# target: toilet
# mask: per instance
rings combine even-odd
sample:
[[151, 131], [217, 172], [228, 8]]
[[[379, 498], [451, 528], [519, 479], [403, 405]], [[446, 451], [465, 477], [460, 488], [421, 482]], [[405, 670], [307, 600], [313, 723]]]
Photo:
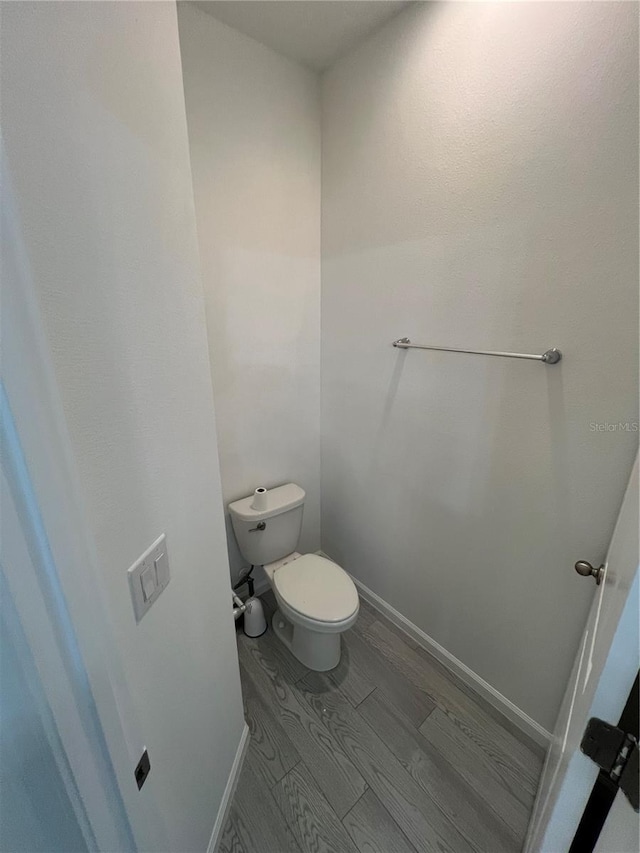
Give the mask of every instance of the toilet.
[[254, 499], [253, 494], [228, 505], [236, 539], [242, 556], [252, 565], [263, 567], [275, 594], [278, 608], [271, 621], [274, 633], [306, 667], [316, 671], [332, 670], [339, 663], [341, 651], [340, 635], [355, 623], [359, 609], [358, 593], [349, 575], [333, 561], [315, 554], [301, 554], [295, 550], [301, 531], [305, 491], [292, 482], [261, 493], [260, 509], [253, 509]]

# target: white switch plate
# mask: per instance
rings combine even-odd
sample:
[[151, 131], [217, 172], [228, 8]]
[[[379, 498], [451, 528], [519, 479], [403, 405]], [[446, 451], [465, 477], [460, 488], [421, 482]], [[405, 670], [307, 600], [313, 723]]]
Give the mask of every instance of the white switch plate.
[[162, 534], [128, 570], [128, 577], [136, 621], [139, 622], [169, 583], [170, 575], [168, 555], [165, 534]]

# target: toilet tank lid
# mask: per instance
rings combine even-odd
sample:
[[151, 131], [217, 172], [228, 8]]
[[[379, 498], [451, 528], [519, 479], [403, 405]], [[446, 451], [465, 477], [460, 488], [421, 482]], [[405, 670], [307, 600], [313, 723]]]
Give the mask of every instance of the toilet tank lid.
[[305, 491], [299, 486], [293, 483], [289, 483], [266, 491], [267, 504], [265, 510], [254, 510], [251, 505], [254, 499], [254, 495], [229, 503], [228, 508], [231, 516], [243, 521], [257, 521], [269, 518], [302, 505], [305, 499]]

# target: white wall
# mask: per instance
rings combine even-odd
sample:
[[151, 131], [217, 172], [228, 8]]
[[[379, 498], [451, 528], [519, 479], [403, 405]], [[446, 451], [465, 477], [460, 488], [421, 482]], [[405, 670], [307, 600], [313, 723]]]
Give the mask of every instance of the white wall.
[[[202, 265], [218, 433], [218, 447], [225, 504], [252, 492], [257, 485], [274, 486], [292, 480], [307, 490], [301, 550], [316, 550], [320, 545], [320, 340], [320, 125], [318, 77], [194, 7], [184, 3], [179, 6], [180, 35], [200, 250]], [[234, 575], [243, 564], [229, 525], [230, 560]]]
[[[637, 421], [638, 195], [638, 88], [637, 5], [628, 3], [449, 3], [412, 6], [328, 72], [323, 79], [322, 380], [323, 549], [545, 728], [552, 728], [594, 587], [572, 570], [576, 559], [602, 560], [634, 456], [637, 433], [592, 431], [591, 423]], [[389, 343], [405, 334], [416, 342], [536, 353], [557, 345], [565, 356], [560, 366], [441, 353], [393, 350]]]
[[[205, 851], [244, 725], [229, 594], [229, 582], [202, 288], [200, 279], [175, 4], [157, 3], [36, 3], [2, 4], [2, 116], [8, 168], [18, 206], [16, 229], [25, 242], [20, 284], [34, 289], [43, 319], [83, 494], [88, 530], [77, 530], [78, 539], [92, 539], [104, 588], [95, 590], [96, 601], [104, 592], [117, 644], [104, 640], [103, 655], [121, 658], [136, 724], [123, 721], [125, 730], [140, 727], [151, 757], [152, 772], [142, 792], [132, 791], [133, 762], [119, 781], [134, 823], [138, 809], [159, 814], [169, 836], [155, 850]], [[139, 626], [134, 622], [126, 569], [162, 531], [166, 533], [173, 579]], [[71, 609], [77, 609], [77, 589], [67, 589]], [[111, 743], [114, 754], [123, 752], [121, 743]], [[116, 685], [127, 700], [125, 685]]]

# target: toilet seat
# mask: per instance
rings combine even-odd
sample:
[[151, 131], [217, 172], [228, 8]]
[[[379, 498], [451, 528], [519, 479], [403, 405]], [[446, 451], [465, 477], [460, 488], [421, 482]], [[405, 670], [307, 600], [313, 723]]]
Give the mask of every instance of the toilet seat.
[[277, 597], [293, 617], [297, 616], [304, 621], [308, 620], [337, 628], [357, 614], [359, 606], [357, 590], [351, 578], [342, 568], [332, 561], [314, 554], [306, 554], [277, 568], [273, 574], [273, 585]]

